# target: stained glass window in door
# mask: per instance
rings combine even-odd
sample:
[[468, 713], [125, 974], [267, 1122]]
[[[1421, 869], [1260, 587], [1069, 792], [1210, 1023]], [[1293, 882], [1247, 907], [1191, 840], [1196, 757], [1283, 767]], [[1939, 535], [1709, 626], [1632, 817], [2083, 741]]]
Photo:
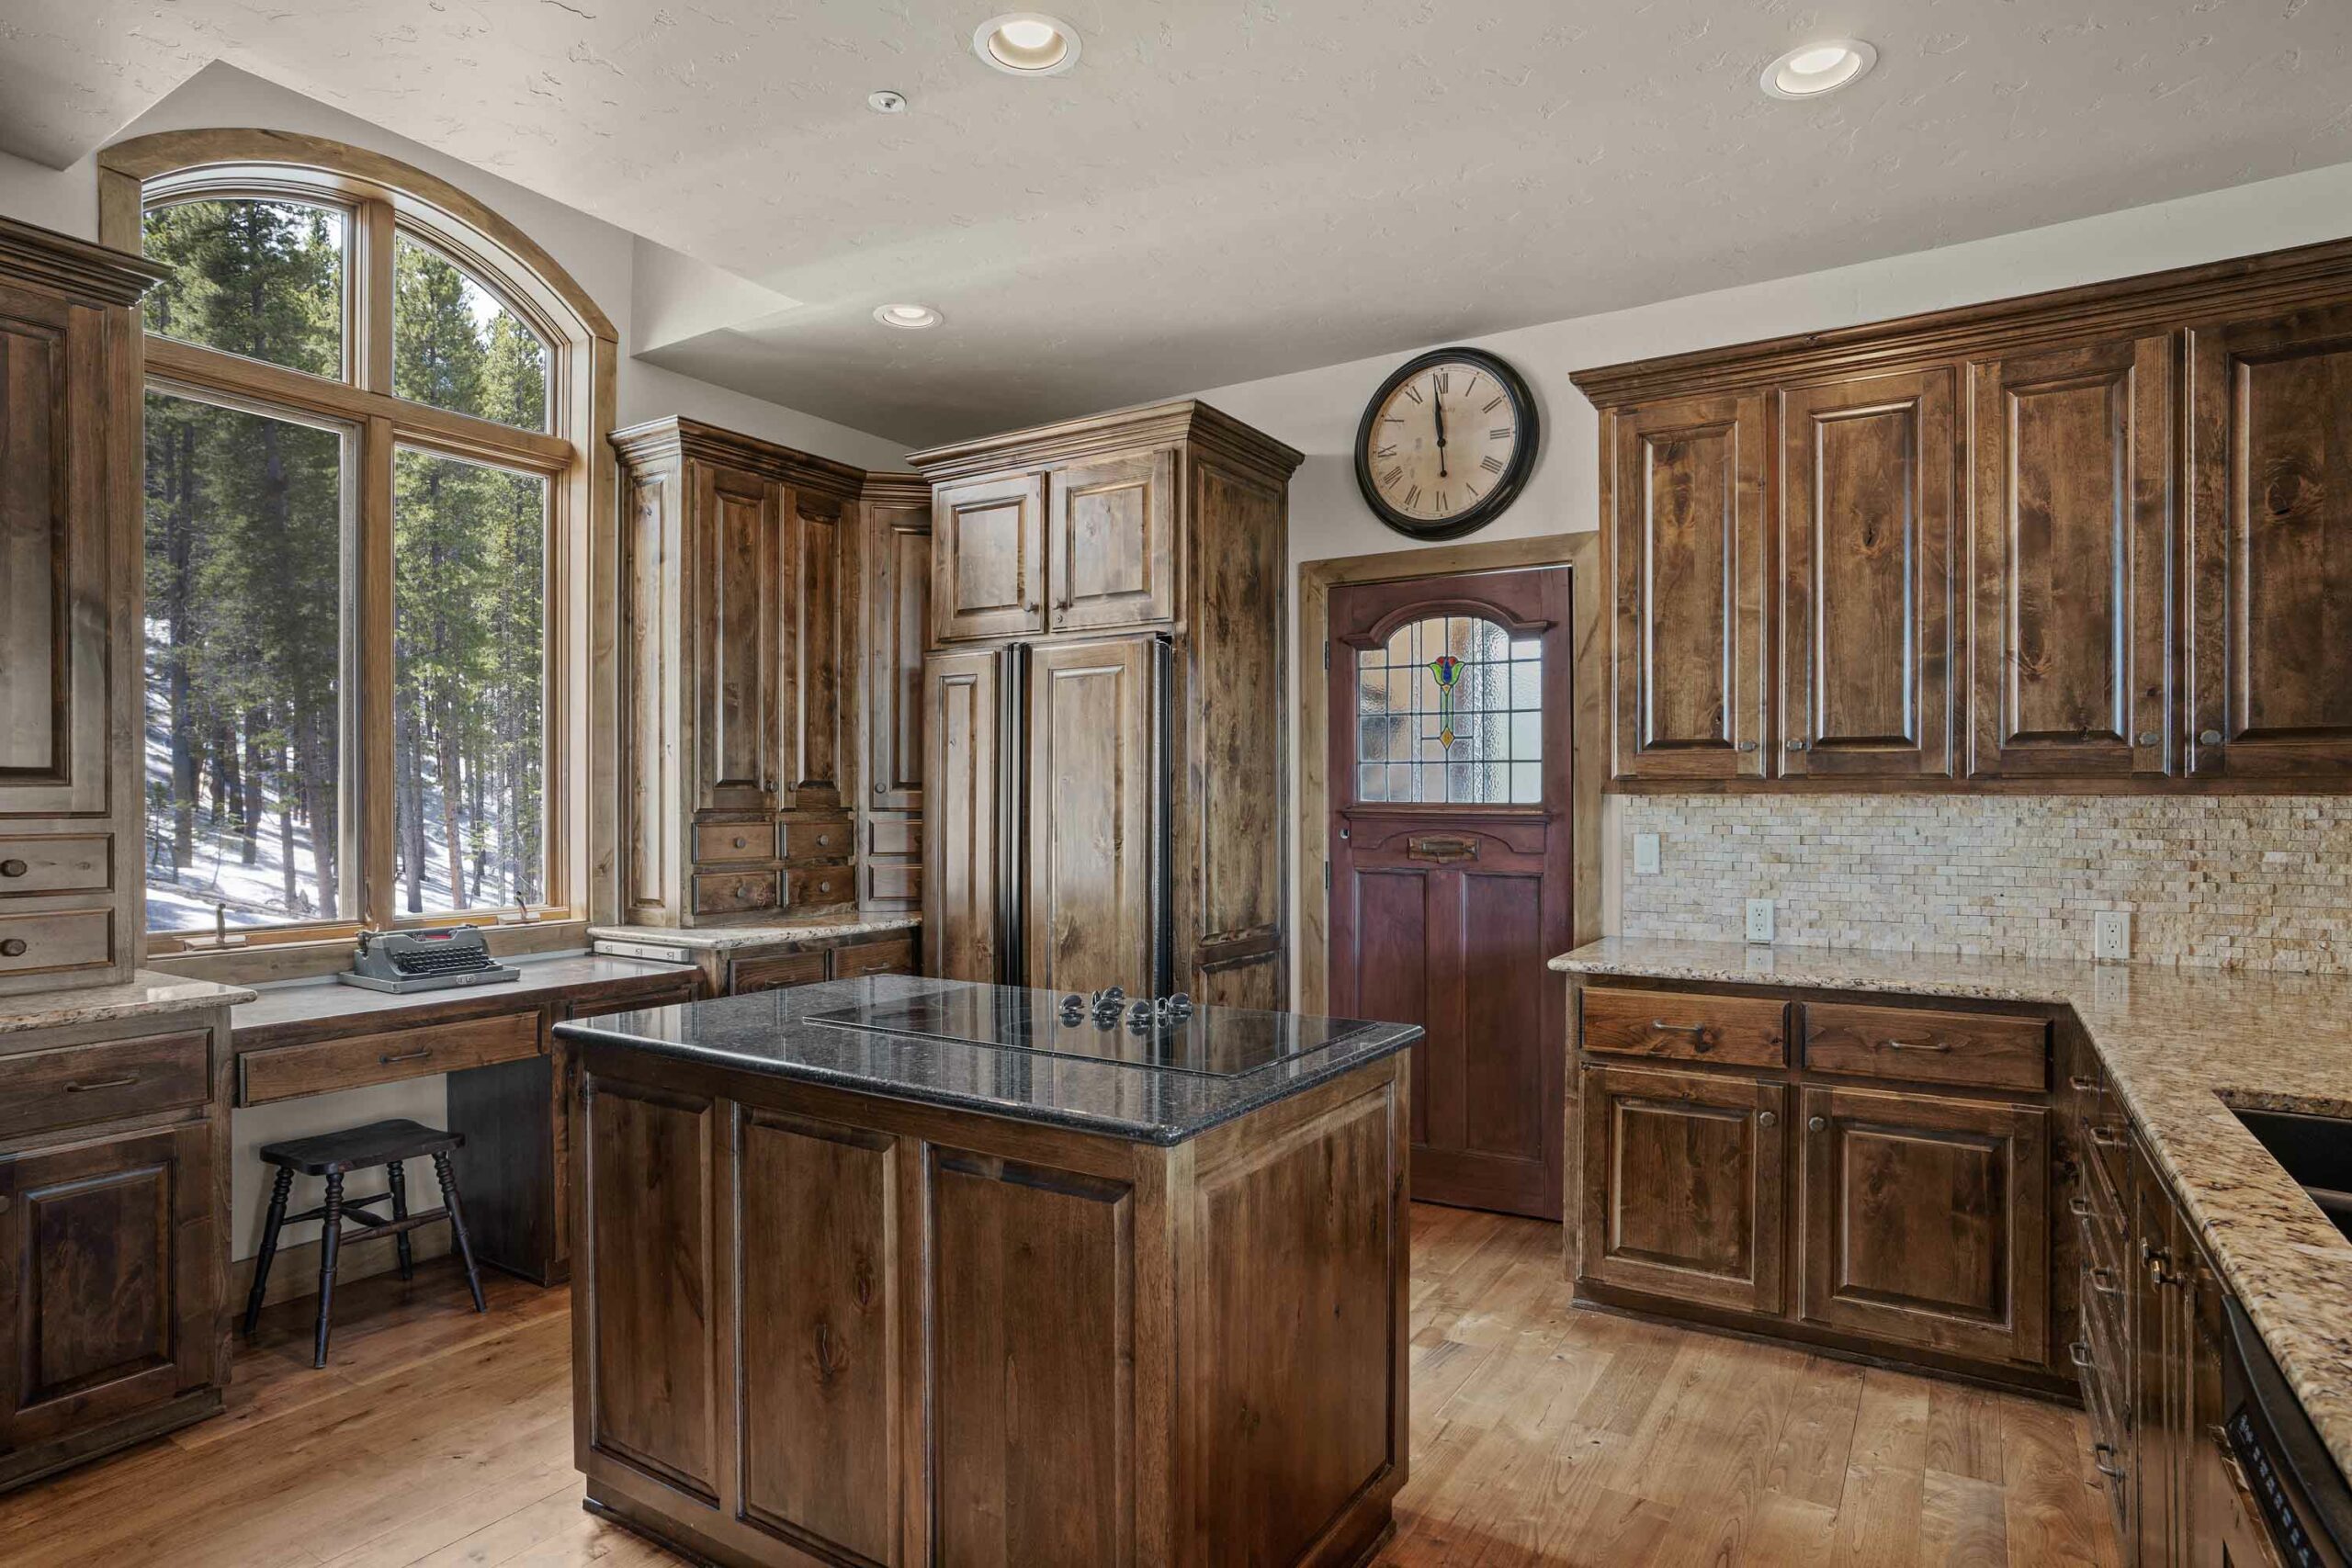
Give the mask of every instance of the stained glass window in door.
[[1542, 803], [1542, 647], [1536, 637], [1513, 638], [1506, 626], [1474, 615], [1440, 615], [1410, 623], [1395, 631], [1383, 646], [1358, 652], [1357, 799], [1362, 802], [1476, 805]]

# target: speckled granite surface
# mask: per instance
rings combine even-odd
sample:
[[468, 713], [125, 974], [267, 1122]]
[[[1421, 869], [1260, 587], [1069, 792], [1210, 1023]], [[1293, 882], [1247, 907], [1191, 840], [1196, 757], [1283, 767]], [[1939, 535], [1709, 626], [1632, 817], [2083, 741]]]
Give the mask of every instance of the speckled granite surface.
[[1550, 961], [1555, 971], [1705, 982], [1766, 984], [2068, 1005], [2079, 1018], [2169, 1182], [2340, 1466], [2352, 1475], [2352, 1247], [2230, 1111], [2227, 1103], [2352, 1116], [2352, 979], [2338, 976], [2063, 963], [1669, 941], [1604, 939]]
[[734, 925], [689, 928], [657, 926], [590, 926], [586, 933], [590, 940], [648, 943], [706, 951], [724, 951], [738, 948], [907, 930], [921, 926], [919, 912], [847, 912], [756, 925]]
[[878, 976], [790, 987], [559, 1024], [555, 1032], [568, 1039], [613, 1043], [687, 1060], [1161, 1145], [1175, 1144], [1412, 1044], [1424, 1032], [1417, 1026], [1365, 1022], [1326, 1047], [1235, 1077], [842, 1028], [809, 1021], [810, 1015], [943, 991], [989, 989], [965, 982], [901, 976]]
[[252, 1000], [255, 993], [249, 989], [141, 969], [128, 983], [0, 998], [0, 1033], [163, 1015]]

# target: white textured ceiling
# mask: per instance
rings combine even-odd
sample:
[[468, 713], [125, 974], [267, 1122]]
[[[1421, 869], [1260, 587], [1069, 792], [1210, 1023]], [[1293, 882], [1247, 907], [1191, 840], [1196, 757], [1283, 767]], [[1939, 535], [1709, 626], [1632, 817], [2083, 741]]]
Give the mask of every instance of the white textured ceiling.
[[[0, 0], [0, 146], [55, 164], [89, 150], [204, 63], [221, 58], [804, 302], [755, 330], [707, 333], [657, 351], [659, 363], [914, 443], [1980, 237], [2352, 159], [2352, 0], [1488, 0], [1485, 5], [1318, 0], [1071, 0], [1085, 53], [1069, 75], [1023, 82], [982, 67], [967, 39], [998, 0]], [[1800, 40], [1850, 33], [1876, 43], [1882, 62], [1860, 85], [1814, 105], [1769, 101], [1755, 85], [1764, 62]], [[915, 334], [874, 324], [873, 306], [902, 299], [937, 305], [947, 325]], [[885, 118], [863, 103], [884, 85], [910, 95], [912, 113]]]

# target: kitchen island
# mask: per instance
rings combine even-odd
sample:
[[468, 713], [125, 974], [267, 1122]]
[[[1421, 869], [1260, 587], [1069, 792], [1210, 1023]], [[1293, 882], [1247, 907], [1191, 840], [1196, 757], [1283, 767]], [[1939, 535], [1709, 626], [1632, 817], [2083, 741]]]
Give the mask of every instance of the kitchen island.
[[1152, 1020], [1065, 1015], [1052, 993], [882, 975], [561, 1025], [576, 1054], [575, 1426], [589, 1508], [724, 1564], [1347, 1564], [1377, 1549], [1406, 1472], [1407, 1049], [1419, 1028], [1216, 1009]]

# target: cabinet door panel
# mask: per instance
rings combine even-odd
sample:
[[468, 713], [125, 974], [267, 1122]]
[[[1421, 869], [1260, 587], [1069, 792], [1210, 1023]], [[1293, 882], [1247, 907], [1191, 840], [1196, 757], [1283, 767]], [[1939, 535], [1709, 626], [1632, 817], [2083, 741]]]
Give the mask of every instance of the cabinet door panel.
[[1952, 1353], [2040, 1364], [2046, 1357], [2049, 1297], [2047, 1111], [2038, 1108], [1869, 1091], [1809, 1088], [1804, 1091], [1806, 1127], [1802, 1165], [1804, 1251], [1804, 1315], [1824, 1325]]
[[925, 973], [945, 978], [991, 982], [997, 978], [1002, 867], [999, 863], [998, 838], [1003, 716], [1001, 711], [1001, 652], [987, 649], [930, 655], [924, 664], [926, 818], [922, 885]]
[[1764, 776], [1764, 539], [1760, 511], [1765, 457], [1763, 404], [1757, 398], [1700, 397], [1662, 402], [1616, 415], [1611, 537], [1616, 629], [1612, 655], [1615, 712], [1614, 773], [1621, 778], [1726, 778]]
[[785, 701], [779, 705], [785, 769], [779, 803], [789, 808], [824, 808], [840, 805], [842, 754], [841, 716], [844, 651], [841, 615], [845, 536], [842, 502], [831, 498], [796, 491], [792, 500], [790, 592], [785, 604], [792, 626]]
[[1025, 721], [1028, 855], [1025, 981], [1034, 987], [1087, 992], [1118, 985], [1130, 996], [1154, 996], [1152, 903], [1156, 639], [1142, 637], [1037, 647], [1030, 656]]
[[2200, 326], [2188, 333], [2188, 607], [2186, 621], [2189, 772], [2204, 776], [2303, 776], [2352, 772], [2352, 307], [2338, 306], [2269, 319]]
[[1951, 372], [1939, 369], [1792, 389], [1781, 394], [1781, 770], [1784, 774], [1870, 777], [1933, 776], [1951, 772], [1949, 662], [1954, 444]]
[[0, 1452], [168, 1400], [209, 1381], [220, 1302], [221, 1260], [212, 1206], [215, 1195], [210, 1127], [198, 1124], [0, 1160]]
[[1970, 541], [1973, 612], [1971, 639], [1970, 773], [1974, 777], [2159, 774], [2169, 769], [2170, 340], [2155, 335], [1973, 366], [1975, 473]]
[[1587, 1068], [1583, 1075], [1583, 1235], [1581, 1264], [1585, 1276], [1604, 1283], [1749, 1313], [1779, 1314], [1782, 1302], [1785, 1086], [1740, 1078], [1613, 1068]]
[[694, 525], [705, 533], [698, 557], [709, 566], [693, 590], [696, 597], [695, 635], [702, 712], [698, 809], [774, 809], [784, 775], [778, 753], [781, 604], [786, 556], [776, 490], [758, 477], [697, 464]]
[[1175, 453], [1164, 451], [1057, 470], [1050, 476], [1048, 558], [1052, 592], [1051, 627], [1057, 631], [1101, 629], [1170, 622], [1175, 606], [1173, 522]]
[[878, 809], [917, 811], [922, 807], [923, 659], [930, 635], [932, 519], [928, 508], [908, 507], [877, 508], [867, 535], [869, 660], [866, 717], [871, 804]]
[[1046, 532], [1043, 480], [1035, 475], [941, 488], [934, 496], [932, 602], [934, 640], [943, 642], [1035, 633], [1044, 629]]
[[734, 1208], [738, 1217], [739, 1293], [736, 1315], [746, 1367], [758, 1370], [738, 1384], [743, 1512], [752, 1522], [876, 1562], [896, 1562], [901, 1461], [894, 1406], [900, 1325], [896, 1276], [891, 1267], [898, 1144], [888, 1134], [746, 1108], [738, 1113]]

